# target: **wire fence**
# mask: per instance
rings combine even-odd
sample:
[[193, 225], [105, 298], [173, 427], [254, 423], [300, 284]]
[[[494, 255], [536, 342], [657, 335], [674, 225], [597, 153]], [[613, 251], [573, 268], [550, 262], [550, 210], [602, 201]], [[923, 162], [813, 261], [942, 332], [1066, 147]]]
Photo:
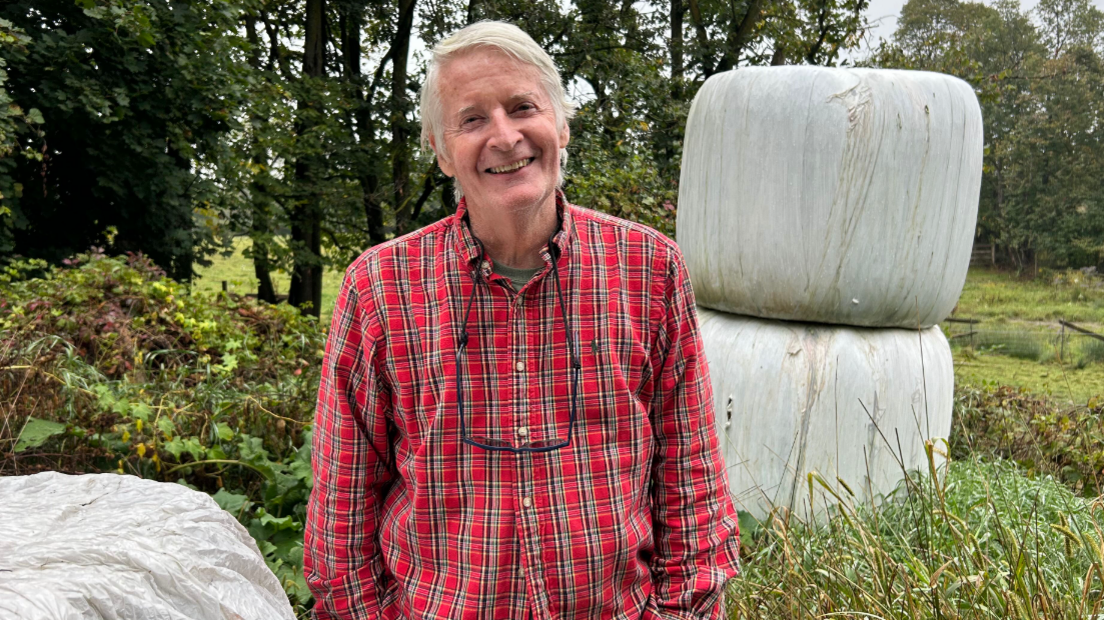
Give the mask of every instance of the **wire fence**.
[[1089, 364], [1104, 362], [1104, 335], [1077, 324], [1062, 320], [1052, 323], [1039, 323], [1029, 330], [1013, 330], [1003, 323], [978, 319], [950, 318], [945, 321], [944, 330], [953, 347], [971, 347], [977, 350], [1005, 355], [1016, 358], [1045, 362], [1054, 361], [1083, 367]]

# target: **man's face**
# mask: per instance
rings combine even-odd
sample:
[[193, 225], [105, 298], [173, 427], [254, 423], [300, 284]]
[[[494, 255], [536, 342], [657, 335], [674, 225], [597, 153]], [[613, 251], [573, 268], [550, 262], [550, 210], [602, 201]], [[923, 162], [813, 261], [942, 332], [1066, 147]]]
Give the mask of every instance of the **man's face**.
[[558, 129], [551, 101], [540, 84], [537, 69], [518, 62], [496, 50], [475, 49], [449, 61], [439, 72], [438, 84], [443, 113], [444, 149], [433, 143], [442, 172], [460, 182], [470, 209], [492, 216], [504, 216], [554, 203], [554, 191], [560, 175], [559, 150], [567, 145], [569, 135], [566, 125]]

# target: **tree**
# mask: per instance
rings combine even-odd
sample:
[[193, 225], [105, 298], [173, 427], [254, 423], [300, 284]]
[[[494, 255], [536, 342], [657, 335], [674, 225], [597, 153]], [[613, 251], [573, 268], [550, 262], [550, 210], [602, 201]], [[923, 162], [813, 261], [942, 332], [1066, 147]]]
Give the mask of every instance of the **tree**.
[[1043, 0], [1036, 9], [1037, 24], [1011, 0], [1001, 0], [992, 5], [954, 0], [911, 0], [904, 6], [892, 44], [885, 45], [872, 60], [879, 66], [939, 71], [960, 77], [973, 84], [982, 106], [986, 147], [979, 217], [979, 235], [994, 242], [1021, 271], [1034, 264], [1039, 255], [1059, 266], [1088, 264], [1104, 259], [1104, 229], [1101, 225], [1102, 193], [1098, 188], [1104, 154], [1098, 132], [1101, 121], [1100, 43], [1104, 29], [1102, 14], [1085, 0]]
[[190, 277], [192, 262], [214, 251], [229, 251], [233, 234], [248, 234], [260, 298], [276, 301], [271, 275], [276, 269], [292, 273], [289, 301], [318, 313], [323, 266], [345, 264], [366, 248], [436, 220], [456, 207], [450, 185], [418, 141], [416, 102], [424, 79], [426, 57], [410, 53], [418, 39], [428, 48], [458, 27], [483, 19], [504, 19], [518, 24], [554, 57], [570, 87], [588, 94], [572, 125], [567, 191], [572, 200], [673, 232], [683, 131], [689, 104], [703, 81], [717, 71], [770, 62], [836, 63], [840, 49], [858, 42], [866, 0], [673, 0], [670, 5], [597, 0], [552, 3], [535, 0], [398, 0], [368, 3], [363, 0], [83, 0], [20, 0], [0, 8], [0, 15], [28, 33], [26, 42], [0, 43], [0, 57], [12, 66], [6, 92], [17, 107], [0, 120], [0, 147], [22, 155], [0, 159], [0, 232], [0, 254], [18, 252], [57, 261], [92, 244], [110, 244], [110, 251], [144, 250], [179, 279]]
[[12, 176], [12, 172], [19, 158], [41, 162], [43, 155], [34, 149], [32, 144], [45, 138], [43, 132], [37, 127], [44, 122], [40, 110], [33, 108], [25, 111], [15, 103], [6, 85], [8, 75], [4, 68], [7, 64], [3, 58], [23, 58], [26, 54], [26, 45], [31, 41], [21, 29], [16, 28], [8, 21], [0, 19], [0, 48], [4, 53], [0, 55], [0, 255], [11, 252], [15, 249], [14, 234], [15, 219], [19, 216], [19, 226], [25, 226], [19, 206], [19, 200], [22, 195], [23, 185]]
[[47, 132], [36, 145], [42, 159], [17, 158], [5, 164], [8, 174], [22, 189], [18, 202], [6, 207], [12, 211], [11, 252], [58, 261], [91, 245], [110, 244], [114, 251], [144, 250], [178, 279], [190, 279], [194, 254], [210, 236], [196, 221], [194, 209], [204, 207], [218, 187], [194, 171], [216, 153], [218, 140], [235, 125], [232, 112], [245, 92], [233, 28], [235, 4], [224, 2], [172, 3], [156, 0], [139, 4], [115, 0], [21, 0], [0, 6], [0, 17], [28, 33], [23, 52], [7, 55], [10, 98], [23, 109], [38, 109]]

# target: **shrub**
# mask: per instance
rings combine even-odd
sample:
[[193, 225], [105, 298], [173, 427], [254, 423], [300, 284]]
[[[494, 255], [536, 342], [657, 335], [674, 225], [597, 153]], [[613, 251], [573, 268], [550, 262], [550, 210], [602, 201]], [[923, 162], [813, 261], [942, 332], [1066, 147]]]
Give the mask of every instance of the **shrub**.
[[18, 262], [5, 267], [0, 279], [0, 409], [9, 413], [0, 427], [0, 475], [26, 474], [47, 469], [74, 473], [115, 471], [163, 481], [178, 482], [208, 492], [248, 527], [294, 603], [304, 609], [310, 600], [302, 576], [302, 535], [306, 500], [311, 484], [309, 429], [316, 395], [324, 335], [314, 320], [285, 305], [271, 306], [220, 294], [191, 294], [140, 255], [114, 259], [92, 252], [67, 261], [67, 267], [47, 269], [43, 263]]
[[1021, 466], [1030, 474], [1052, 475], [1085, 496], [1098, 496], [1104, 489], [1104, 399], [1097, 397], [1080, 406], [1058, 406], [1053, 402], [1015, 388], [990, 386], [986, 387], [960, 387], [956, 392], [950, 447], [951, 456], [957, 458], [978, 457], [1011, 459]]

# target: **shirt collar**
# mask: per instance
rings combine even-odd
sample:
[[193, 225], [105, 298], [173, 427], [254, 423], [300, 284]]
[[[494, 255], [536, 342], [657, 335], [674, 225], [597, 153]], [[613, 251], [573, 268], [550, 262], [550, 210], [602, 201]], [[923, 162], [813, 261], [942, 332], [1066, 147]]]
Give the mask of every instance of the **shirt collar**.
[[[457, 236], [458, 251], [465, 265], [472, 266], [481, 256], [480, 243], [472, 233], [467, 215], [466, 196], [460, 199], [453, 222]], [[573, 238], [572, 232], [574, 228], [573, 219], [573, 211], [576, 207], [568, 202], [561, 190], [556, 190], [556, 207], [560, 223], [560, 227], [552, 238], [553, 243], [558, 247], [561, 256], [568, 255], [571, 242]], [[551, 259], [547, 246], [541, 249], [541, 256], [546, 263], [550, 264]], [[489, 271], [489, 265], [484, 265], [484, 269]]]

